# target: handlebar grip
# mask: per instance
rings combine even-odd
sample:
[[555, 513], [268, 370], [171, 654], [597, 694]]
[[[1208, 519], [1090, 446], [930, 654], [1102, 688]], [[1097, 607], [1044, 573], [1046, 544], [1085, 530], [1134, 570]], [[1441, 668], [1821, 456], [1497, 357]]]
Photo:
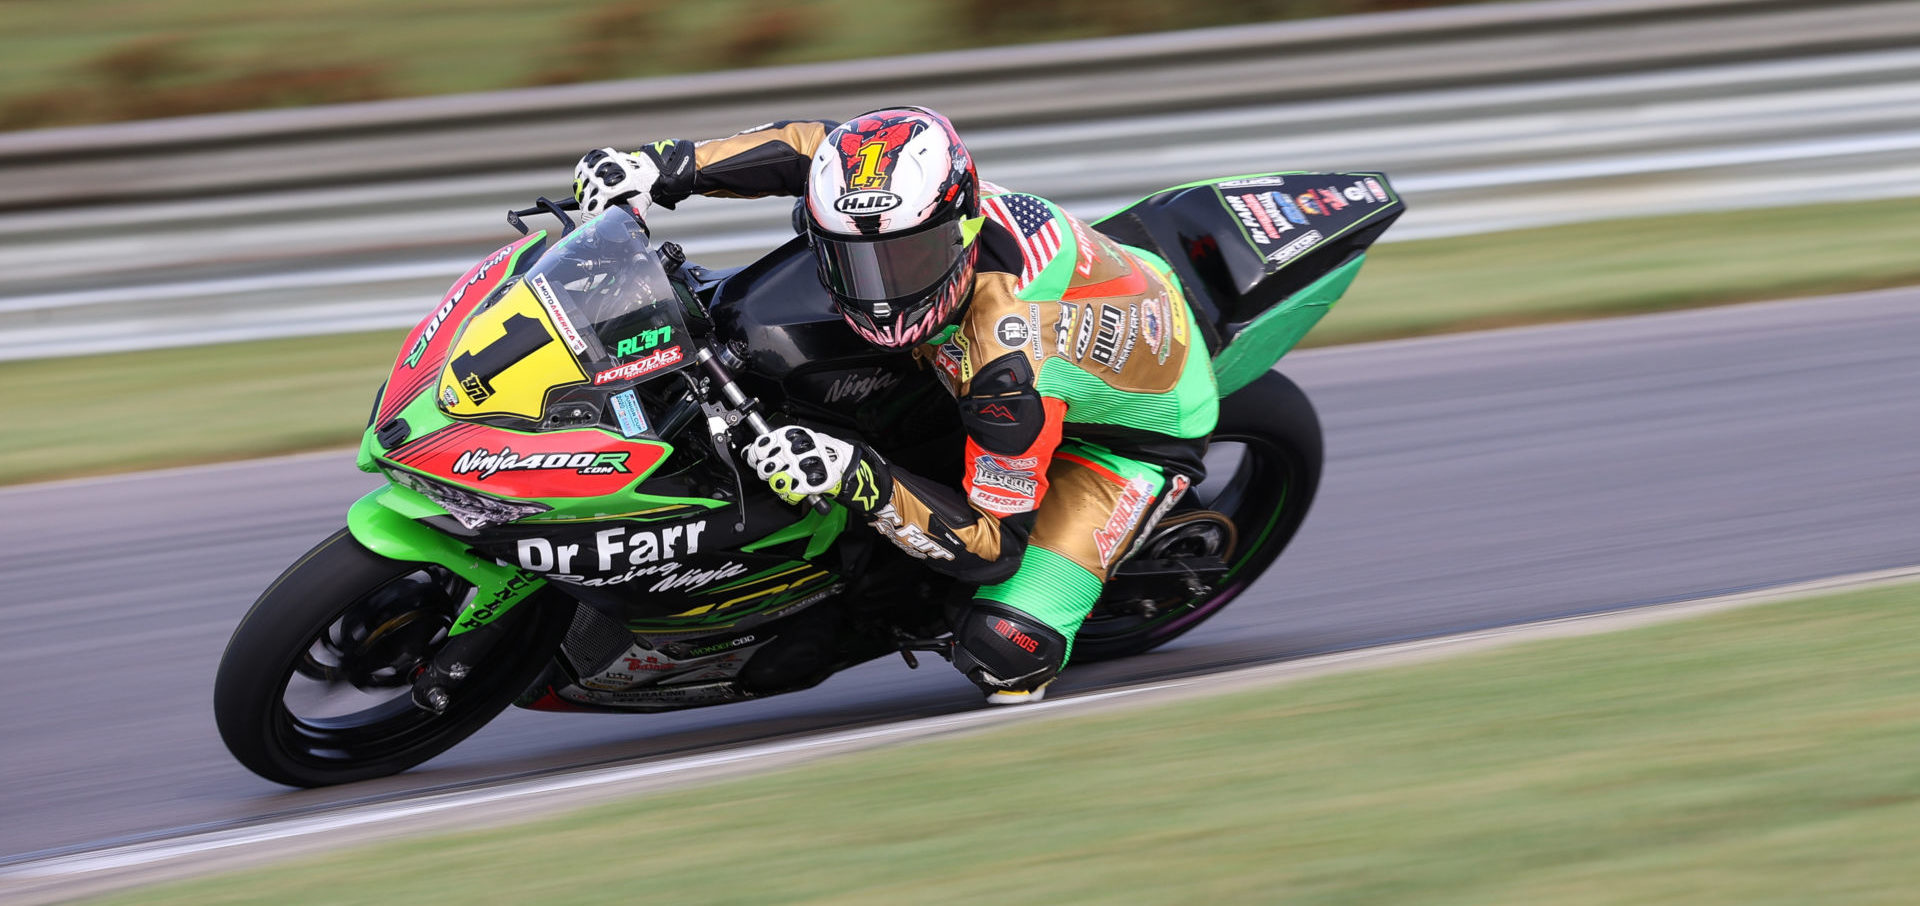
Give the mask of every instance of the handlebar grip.
[[[719, 385], [722, 393], [730, 403], [745, 408], [745, 419], [749, 427], [757, 434], [766, 434], [773, 428], [763, 415], [749, 405], [750, 401], [733, 382], [731, 376], [712, 351], [702, 346], [696, 351], [696, 358]], [[818, 495], [808, 495], [807, 500], [814, 511], [822, 515], [830, 514], [832, 506], [831, 501]]]

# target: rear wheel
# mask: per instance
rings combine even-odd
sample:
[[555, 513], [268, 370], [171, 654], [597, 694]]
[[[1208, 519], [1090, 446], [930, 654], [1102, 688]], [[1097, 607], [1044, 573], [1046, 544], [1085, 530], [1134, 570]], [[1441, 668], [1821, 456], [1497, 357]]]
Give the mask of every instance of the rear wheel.
[[542, 592], [509, 611], [499, 629], [504, 635], [440, 714], [418, 708], [411, 701], [412, 680], [448, 639], [447, 631], [473, 587], [441, 566], [386, 559], [366, 550], [343, 528], [295, 563], [262, 595], [237, 628], [221, 660], [213, 696], [217, 726], [229, 750], [246, 767], [265, 778], [294, 786], [321, 786], [390, 775], [424, 762], [477, 731], [529, 686], [557, 649], [567, 624], [558, 597]]
[[1209, 443], [1206, 479], [1193, 488], [1167, 524], [1182, 514], [1202, 510], [1216, 512], [1232, 524], [1232, 550], [1227, 557], [1228, 571], [1208, 594], [1153, 602], [1147, 608], [1120, 606], [1117, 601], [1129, 597], [1117, 578], [1076, 635], [1073, 660], [1082, 663], [1135, 655], [1158, 647], [1188, 631], [1221, 610], [1272, 565], [1298, 530], [1314, 498], [1321, 472], [1323, 447], [1320, 425], [1310, 401], [1294, 382], [1276, 372], [1270, 372], [1221, 401], [1219, 424]]

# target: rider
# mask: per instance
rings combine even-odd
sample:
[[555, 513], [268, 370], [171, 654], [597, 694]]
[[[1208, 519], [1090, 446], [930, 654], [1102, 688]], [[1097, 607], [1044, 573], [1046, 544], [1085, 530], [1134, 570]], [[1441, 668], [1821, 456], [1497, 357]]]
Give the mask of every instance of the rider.
[[575, 194], [589, 217], [614, 204], [673, 206], [692, 194], [733, 197], [804, 194], [807, 229], [822, 280], [848, 326], [873, 345], [907, 351], [931, 367], [957, 400], [967, 439], [960, 492], [892, 465], [870, 447], [796, 425], [760, 435], [744, 452], [750, 466], [790, 503], [815, 493], [833, 498], [927, 566], [980, 586], [955, 624], [954, 664], [998, 705], [1037, 701], [1071, 654], [1072, 641], [1114, 565], [1204, 471], [1202, 457], [1217, 417], [1217, 396], [1208, 352], [1168, 265], [1149, 252], [1119, 244], [1044, 199], [978, 181], [971, 156], [947, 120], [928, 109], [906, 107], [873, 111], [847, 122], [779, 121], [712, 141], [661, 140], [629, 154], [606, 147], [586, 154], [576, 167]]

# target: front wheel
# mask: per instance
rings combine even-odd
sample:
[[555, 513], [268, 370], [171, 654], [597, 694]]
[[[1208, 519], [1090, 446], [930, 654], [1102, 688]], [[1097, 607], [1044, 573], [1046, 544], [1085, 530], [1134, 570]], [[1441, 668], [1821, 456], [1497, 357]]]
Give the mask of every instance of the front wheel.
[[412, 680], [448, 639], [447, 632], [473, 587], [441, 566], [386, 559], [367, 550], [343, 529], [319, 544], [281, 575], [240, 622], [221, 660], [214, 690], [215, 718], [221, 737], [238, 761], [264, 778], [293, 786], [316, 787], [389, 775], [411, 768], [458, 743], [492, 719], [534, 680], [559, 645], [568, 621], [556, 596], [541, 592], [509, 611], [499, 629], [506, 634], [456, 693], [449, 708], [439, 714], [421, 709], [411, 702]]
[[1084, 663], [1141, 654], [1184, 634], [1226, 606], [1276, 560], [1303, 522], [1317, 490], [1323, 458], [1323, 443], [1318, 417], [1304, 392], [1284, 375], [1271, 371], [1222, 400], [1218, 425], [1208, 444], [1206, 479], [1193, 488], [1178, 514], [1190, 507], [1219, 513], [1232, 523], [1235, 542], [1226, 573], [1212, 592], [1191, 599], [1161, 602], [1148, 613], [1097, 605], [1075, 637], [1073, 660]]

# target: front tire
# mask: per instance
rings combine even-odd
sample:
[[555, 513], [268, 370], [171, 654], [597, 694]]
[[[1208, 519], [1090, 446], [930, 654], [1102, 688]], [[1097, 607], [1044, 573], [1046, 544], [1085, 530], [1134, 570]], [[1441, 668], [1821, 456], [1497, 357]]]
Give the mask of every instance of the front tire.
[[1222, 586], [1204, 597], [1175, 603], [1150, 616], [1110, 612], [1097, 605], [1075, 637], [1073, 661], [1087, 663], [1141, 654], [1177, 638], [1221, 610], [1272, 565], [1301, 526], [1317, 491], [1323, 460], [1323, 439], [1317, 415], [1305, 393], [1286, 376], [1271, 370], [1221, 402], [1219, 422], [1210, 442], [1207, 478], [1187, 498], [1195, 508], [1217, 511], [1232, 521], [1238, 541]]
[[471, 586], [440, 566], [387, 559], [368, 551], [343, 528], [314, 548], [283, 573], [244, 616], [221, 659], [214, 691], [215, 718], [221, 737], [238, 761], [263, 778], [294, 786], [315, 787], [386, 776], [406, 770], [446, 750], [486, 724], [532, 683], [560, 645], [571, 607], [551, 592], [539, 592], [507, 613], [498, 629], [506, 634], [458, 690], [445, 713], [427, 712], [411, 704], [411, 680], [441, 645]]

